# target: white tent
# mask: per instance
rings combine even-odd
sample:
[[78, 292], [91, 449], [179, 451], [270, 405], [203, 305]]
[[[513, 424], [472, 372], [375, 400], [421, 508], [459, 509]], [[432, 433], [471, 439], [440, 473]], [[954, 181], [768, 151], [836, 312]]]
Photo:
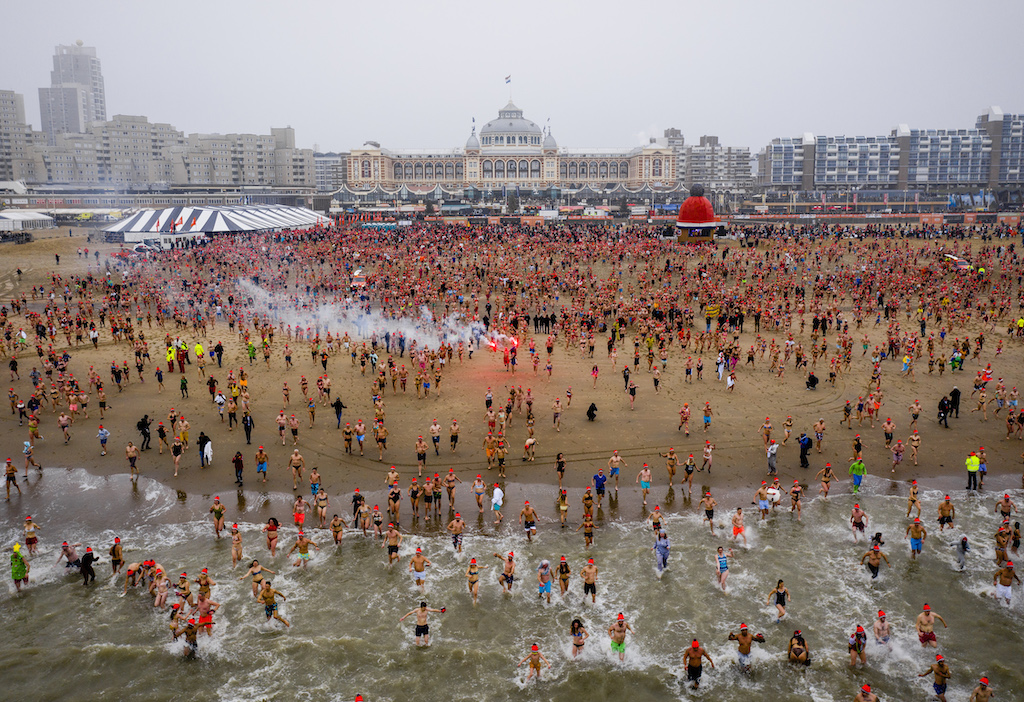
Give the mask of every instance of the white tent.
[[148, 234], [155, 238], [161, 235], [194, 235], [237, 232], [269, 231], [291, 229], [302, 229], [329, 223], [329, 219], [323, 215], [305, 208], [280, 205], [244, 206], [171, 207], [160, 210], [143, 210], [104, 229], [105, 232], [128, 234]]
[[53, 218], [39, 212], [9, 209], [0, 211], [0, 231], [15, 231], [41, 229], [51, 228], [55, 225]]

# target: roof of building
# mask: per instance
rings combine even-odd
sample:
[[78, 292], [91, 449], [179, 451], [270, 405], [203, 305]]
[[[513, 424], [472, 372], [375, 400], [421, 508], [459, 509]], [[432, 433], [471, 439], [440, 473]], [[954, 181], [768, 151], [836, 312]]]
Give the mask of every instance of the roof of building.
[[52, 221], [52, 217], [39, 212], [11, 209], [0, 211], [0, 219], [19, 221]]
[[324, 222], [323, 215], [305, 208], [277, 205], [258, 206], [171, 207], [160, 210], [143, 210], [104, 229], [108, 232], [123, 233], [134, 232], [175, 234], [241, 232], [307, 228]]
[[523, 118], [523, 112], [510, 100], [506, 106], [500, 110], [498, 119], [492, 120], [487, 123], [481, 128], [480, 133], [485, 134], [499, 133], [534, 134], [538, 135], [542, 133], [541, 128], [533, 122]]

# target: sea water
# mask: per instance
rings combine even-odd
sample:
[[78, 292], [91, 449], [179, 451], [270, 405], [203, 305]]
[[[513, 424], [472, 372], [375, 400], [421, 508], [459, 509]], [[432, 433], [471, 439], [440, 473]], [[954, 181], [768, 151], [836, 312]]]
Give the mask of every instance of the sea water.
[[[552, 486], [508, 486], [510, 505], [526, 495], [541, 513], [537, 536], [531, 544], [516, 523], [518, 507], [507, 507], [504, 524], [496, 528], [489, 510], [480, 516], [468, 490], [460, 489], [456, 506], [469, 521], [462, 555], [442, 532], [450, 517], [446, 500], [441, 520], [412, 522], [404, 504], [401, 561], [389, 567], [380, 542], [349, 528], [339, 549], [309, 516], [306, 530], [320, 546], [303, 570], [282, 554], [294, 543], [289, 496], [246, 490], [221, 497], [244, 537], [245, 561], [232, 571], [229, 535], [215, 540], [208, 510], [213, 496], [178, 492], [143, 477], [135, 486], [124, 476], [98, 477], [79, 469], [48, 469], [4, 507], [11, 526], [30, 512], [40, 527], [40, 553], [31, 559], [31, 585], [18, 595], [7, 577], [0, 599], [0, 677], [5, 699], [104, 699], [351, 700], [359, 692], [368, 700], [665, 700], [848, 700], [866, 682], [885, 700], [928, 699], [932, 678], [917, 678], [934, 660], [935, 649], [920, 647], [912, 623], [926, 601], [950, 626], [937, 625], [939, 648], [954, 672], [948, 699], [966, 699], [980, 675], [988, 675], [1001, 699], [1024, 698], [1020, 591], [1009, 607], [992, 599], [994, 498], [954, 493], [958, 528], [940, 534], [934, 512], [940, 492], [922, 494], [928, 535], [921, 558], [909, 559], [905, 497], [893, 495], [889, 481], [869, 476], [859, 497], [834, 491], [828, 500], [814, 498], [816, 487], [808, 488], [801, 522], [783, 506], [762, 523], [746, 496], [721, 496], [713, 537], [696, 504], [661, 490], [657, 499], [676, 498], [663, 523], [673, 544], [668, 568], [660, 577], [654, 566], [653, 535], [633, 495], [598, 512], [594, 546], [587, 551], [579, 525], [579, 495], [570, 495], [570, 528], [558, 527]], [[191, 579], [205, 566], [216, 583], [211, 598], [221, 604], [212, 636], [200, 635], [197, 660], [182, 657], [183, 641], [171, 642], [168, 613], [156, 610], [142, 587], [123, 595], [124, 575], [112, 580], [107, 552], [115, 535], [122, 538], [127, 562], [156, 558], [174, 579], [185, 570]], [[875, 581], [859, 562], [870, 543], [854, 544], [847, 520], [855, 500], [869, 513], [868, 535], [881, 531], [891, 564]], [[238, 580], [253, 557], [277, 573], [269, 579], [286, 597], [279, 610], [293, 626], [267, 620], [252, 596], [250, 580]], [[878, 609], [885, 609], [895, 635], [889, 646], [877, 646], [869, 632], [866, 667], [850, 669], [846, 641], [858, 624], [870, 631]], [[63, 540], [90, 546], [101, 556], [94, 587], [55, 563]], [[574, 571], [568, 596], [560, 597], [556, 581], [550, 605], [537, 597], [536, 567], [543, 558], [556, 565], [563, 554]], [[695, 692], [688, 687], [680, 653], [697, 637], [717, 666], [705, 664], [702, 685]], [[736, 663], [736, 644], [726, 639], [743, 622], [767, 641], [755, 645], [751, 672], [741, 672]], [[430, 647], [416, 647], [412, 618], [398, 622], [423, 599], [446, 614], [431, 614]], [[795, 628], [802, 630], [814, 659], [810, 668], [788, 664], [784, 651]], [[622, 611], [632, 628], [623, 662], [610, 650], [608, 628]], [[539, 682], [526, 680], [527, 667], [515, 667], [535, 642], [551, 663]], [[425, 596], [417, 590], [406, 569], [417, 546], [431, 560]], [[518, 578], [510, 596], [496, 584], [502, 563], [492, 554], [515, 551]], [[579, 572], [590, 556], [599, 568], [597, 604], [583, 598]], [[794, 597], [781, 624], [767, 595], [781, 578]], [[718, 545], [734, 548], [726, 591], [717, 584], [714, 554]], [[273, 515], [282, 522], [278, 556], [271, 558], [259, 529]], [[731, 542], [728, 518], [737, 505], [745, 507], [747, 546]], [[482, 565], [479, 605], [474, 606], [463, 574], [472, 556]], [[569, 626], [579, 617], [591, 635], [579, 659], [572, 659]], [[953, 546], [966, 533], [972, 545], [966, 571], [958, 573]], [[334, 496], [330, 514], [352, 515], [347, 496]], [[5, 547], [23, 536], [9, 525], [0, 532]]]

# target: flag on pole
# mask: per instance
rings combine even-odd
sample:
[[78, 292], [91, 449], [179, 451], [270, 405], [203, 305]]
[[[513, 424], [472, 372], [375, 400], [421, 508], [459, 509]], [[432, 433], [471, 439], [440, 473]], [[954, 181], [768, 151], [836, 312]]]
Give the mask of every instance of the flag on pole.
[[510, 84], [511, 80], [511, 74], [510, 74], [505, 77], [505, 82], [506, 84]]

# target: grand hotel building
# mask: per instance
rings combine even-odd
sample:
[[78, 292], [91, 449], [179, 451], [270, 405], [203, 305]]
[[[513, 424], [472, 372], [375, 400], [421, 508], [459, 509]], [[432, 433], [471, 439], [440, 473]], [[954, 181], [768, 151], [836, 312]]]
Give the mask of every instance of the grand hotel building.
[[499, 111], [497, 119], [487, 122], [477, 133], [475, 125], [463, 148], [450, 150], [414, 150], [392, 151], [373, 142], [351, 150], [347, 163], [347, 189], [354, 194], [403, 197], [410, 195], [461, 196], [518, 191], [543, 196], [557, 195], [563, 189], [582, 194], [588, 191], [607, 197], [677, 190], [676, 155], [671, 147], [653, 143], [629, 149], [575, 149], [559, 147], [550, 131], [523, 117], [523, 111], [510, 101]]

